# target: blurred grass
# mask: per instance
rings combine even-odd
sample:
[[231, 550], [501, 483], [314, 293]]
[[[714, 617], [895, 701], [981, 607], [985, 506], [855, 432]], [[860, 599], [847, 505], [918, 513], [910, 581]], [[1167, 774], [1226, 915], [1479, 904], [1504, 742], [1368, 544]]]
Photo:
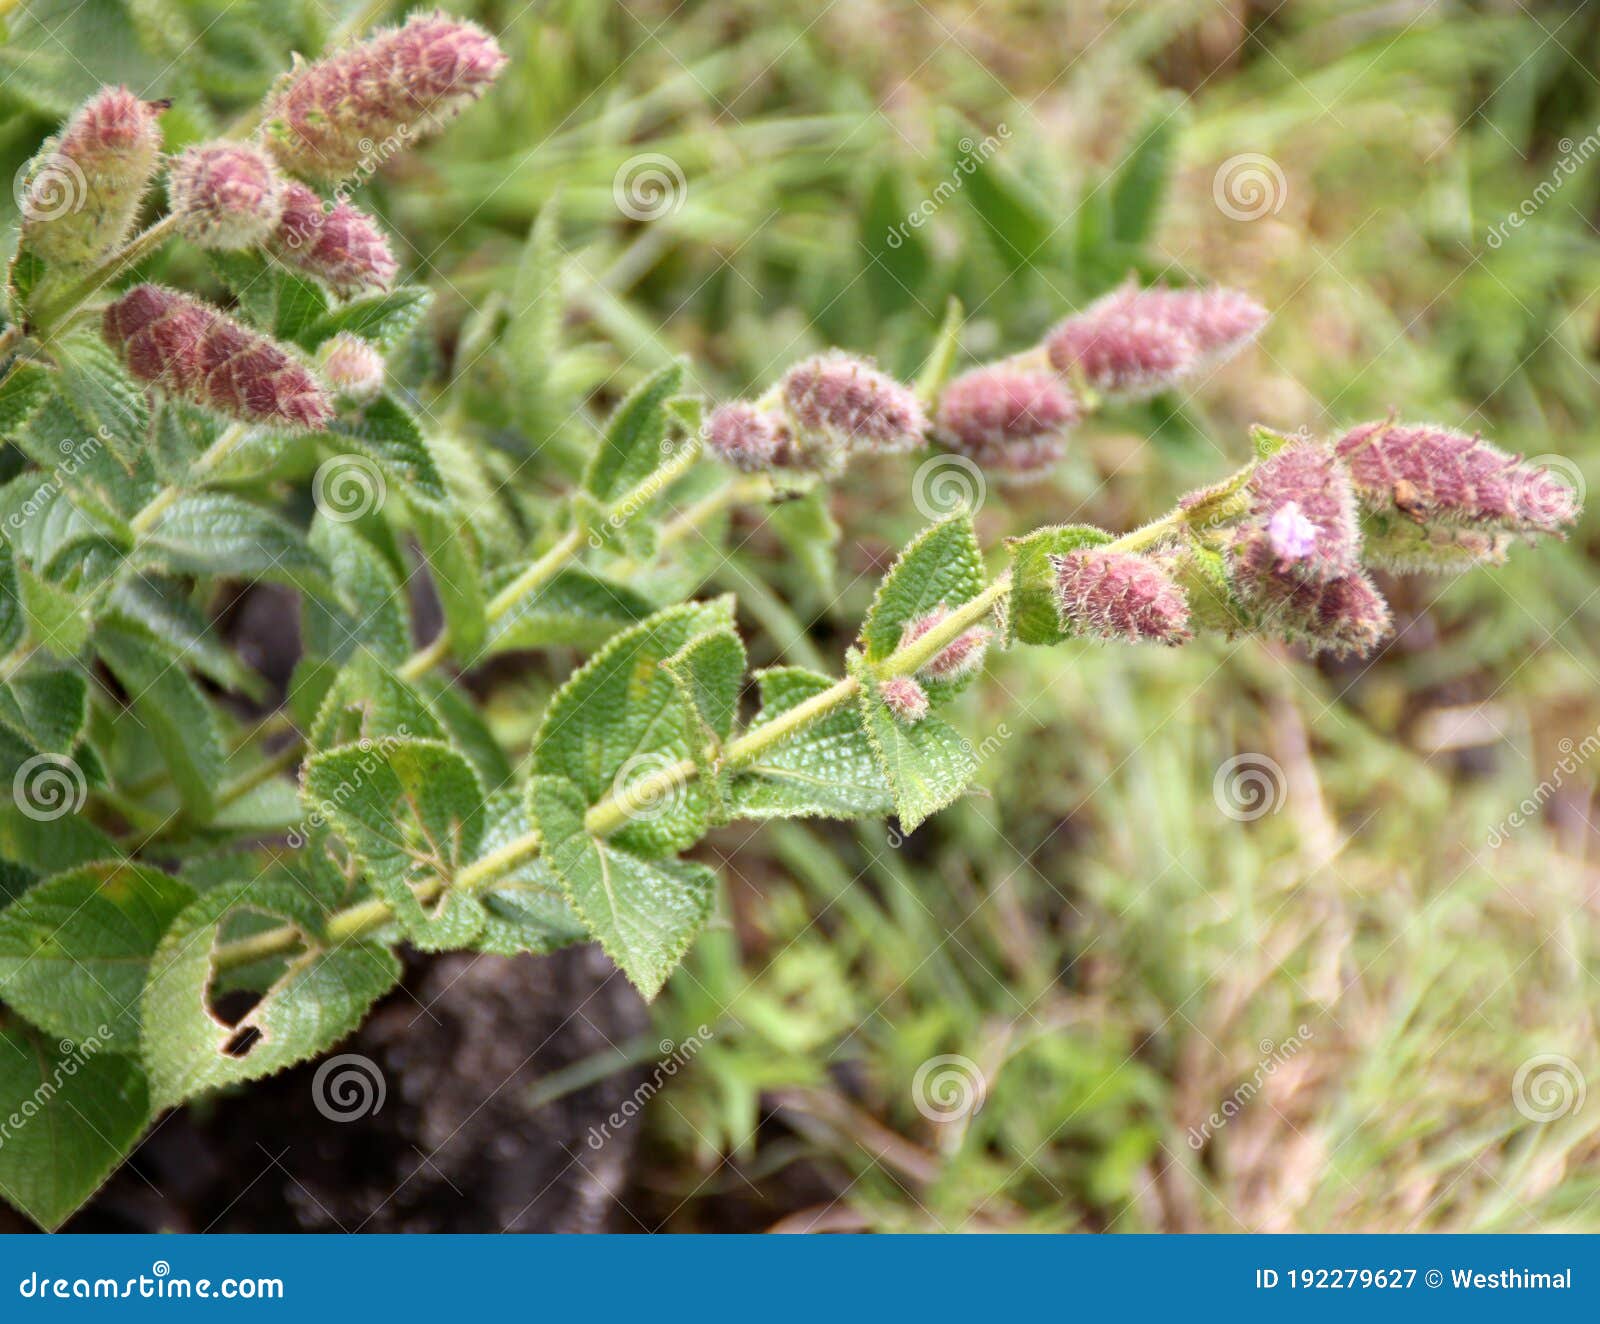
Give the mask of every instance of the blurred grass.
[[[1513, 1105], [1517, 1069], [1541, 1053], [1567, 1056], [1598, 1089], [1595, 765], [1581, 766], [1496, 850], [1494, 828], [1600, 725], [1600, 621], [1594, 515], [1565, 545], [1519, 550], [1502, 571], [1391, 585], [1401, 633], [1375, 663], [1324, 667], [1254, 641], [1156, 654], [1077, 648], [995, 655], [957, 720], [981, 747], [987, 792], [901, 841], [883, 826], [723, 830], [705, 851], [727, 867], [726, 914], [660, 1003], [661, 1035], [716, 1034], [651, 1106], [630, 1208], [646, 1227], [1090, 1230], [1599, 1230], [1600, 1100], [1541, 1124]], [[449, 363], [464, 324], [504, 298], [528, 225], [558, 192], [565, 223], [567, 330], [583, 382], [625, 381], [683, 351], [709, 394], [740, 392], [807, 350], [837, 342], [910, 372], [953, 294], [970, 310], [964, 350], [979, 358], [1028, 344], [1056, 317], [1134, 271], [1241, 284], [1274, 310], [1263, 344], [1193, 391], [1097, 424], [1049, 482], [990, 487], [979, 523], [990, 541], [1050, 519], [1130, 526], [1245, 456], [1250, 422], [1325, 432], [1389, 410], [1469, 428], [1531, 455], [1565, 457], [1591, 488], [1600, 480], [1596, 339], [1600, 152], [1572, 159], [1600, 122], [1600, 11], [1558, 4], [1171, 0], [1150, 4], [954, 3], [561, 0], [479, 8], [515, 57], [488, 106], [367, 190], [439, 293], [434, 352]], [[21, 56], [68, 46], [88, 85], [111, 76], [178, 99], [174, 127], [196, 136], [250, 103], [287, 47], [314, 48], [341, 19], [312, 3], [277, 7], [76, 0], [12, 14], [0, 149], [15, 169], [61, 108], [35, 89]], [[758, 515], [741, 515], [728, 580], [763, 578], [776, 599], [745, 621], [760, 662], [797, 626], [823, 658], [839, 656], [893, 547], [916, 527], [911, 468], [889, 463], [853, 476], [833, 500], [845, 537], [836, 599], [811, 589]], [[639, 153], [669, 156], [687, 180], [681, 207], [644, 225], [618, 213], [613, 181]], [[1283, 770], [1281, 807], [1245, 824], [1219, 812], [1213, 777], [1237, 753], [1265, 754]], [[1253, 221], [1230, 219], [1213, 199], [1218, 166], [1243, 152], [1267, 155], [1284, 175], [1280, 208]], [[935, 1122], [915, 1106], [917, 1069], [941, 1053], [976, 1062], [988, 1086], [981, 1111]], [[1303, 1042], [1198, 1150], [1188, 1137], [1304, 1025]], [[502, 727], [522, 737], [538, 676], [499, 678]], [[1489, 229], [1555, 177], [1561, 186], [1497, 247]], [[899, 246], [886, 234], [953, 177], [962, 184]], [[970, 173], [959, 164], [991, 133], [1002, 145]]]

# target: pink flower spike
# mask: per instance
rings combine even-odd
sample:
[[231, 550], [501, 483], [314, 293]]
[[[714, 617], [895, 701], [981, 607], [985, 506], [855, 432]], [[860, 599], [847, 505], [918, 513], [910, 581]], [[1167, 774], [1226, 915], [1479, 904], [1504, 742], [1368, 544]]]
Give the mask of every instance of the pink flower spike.
[[342, 201], [328, 208], [313, 190], [292, 181], [285, 190], [282, 216], [270, 246], [283, 261], [326, 283], [340, 297], [351, 297], [362, 293], [388, 291], [399, 268], [385, 236], [371, 217]]
[[1137, 292], [1125, 288], [1103, 297], [1083, 312], [1064, 320], [1046, 337], [1045, 348], [1052, 366], [1059, 374], [1081, 378], [1098, 392], [1128, 400], [1142, 399], [1165, 390], [1195, 370], [1200, 360], [1200, 351], [1190, 333], [1168, 320], [1141, 309], [1135, 299]]
[[809, 436], [823, 452], [841, 449], [887, 453], [903, 452], [922, 446], [929, 422], [913, 391], [877, 369], [870, 361], [835, 350], [798, 363], [787, 372], [780, 386], [783, 398], [799, 430]]
[[384, 358], [373, 344], [351, 333], [341, 332], [324, 342], [319, 351], [319, 366], [325, 381], [341, 396], [352, 403], [361, 404], [369, 402], [381, 392], [385, 377]]
[[787, 429], [777, 417], [746, 402], [736, 401], [716, 407], [706, 420], [704, 441], [711, 453], [734, 468], [746, 472], [759, 472], [778, 467], [787, 448]]
[[1550, 471], [1525, 463], [1476, 437], [1433, 425], [1408, 426], [1376, 421], [1351, 430], [1337, 443], [1336, 450], [1348, 465], [1363, 505], [1378, 511], [1393, 511], [1422, 523], [1438, 522], [1522, 533], [1554, 533], [1578, 516], [1576, 493]]
[[1348, 472], [1330, 448], [1314, 442], [1293, 443], [1259, 465], [1246, 486], [1251, 500], [1251, 517], [1241, 536], [1240, 560], [1248, 574], [1259, 576], [1275, 574], [1323, 582], [1354, 570], [1358, 564], [1360, 537], [1354, 494]]
[[1201, 354], [1213, 365], [1229, 357], [1255, 338], [1270, 316], [1262, 305], [1242, 292], [1223, 287], [1205, 289], [1152, 289], [1135, 296], [1135, 306], [1188, 333]]
[[1064, 630], [1107, 640], [1131, 642], [1151, 641], [1174, 646], [1192, 638], [1188, 629], [1189, 609], [1183, 592], [1158, 565], [1144, 557], [1128, 553], [1100, 551], [1090, 548], [1051, 558], [1056, 571], [1056, 606]]
[[373, 170], [390, 155], [432, 132], [489, 88], [507, 61], [496, 40], [478, 24], [437, 13], [413, 15], [402, 27], [381, 30], [370, 38], [314, 64], [300, 64], [283, 79], [270, 98], [267, 113], [269, 143], [281, 163], [295, 174], [330, 181]]
[[1387, 603], [1363, 571], [1358, 570], [1322, 583], [1293, 583], [1282, 580], [1259, 581], [1251, 586], [1251, 595], [1262, 614], [1264, 627], [1317, 652], [1327, 652], [1337, 656], [1370, 654], [1390, 631], [1393, 619]]
[[1081, 405], [1064, 382], [1051, 374], [1000, 363], [967, 372], [951, 381], [941, 394], [937, 419], [939, 440], [950, 449], [996, 471], [1016, 473], [1034, 472], [1058, 461], [1064, 450], [1064, 433], [1081, 419]]
[[[919, 669], [918, 674], [928, 679], [948, 682], [962, 679], [976, 672], [982, 662], [993, 633], [985, 626], [977, 625], [963, 632], [941, 649]], [[902, 648], [922, 637], [949, 616], [948, 608], [942, 603], [932, 611], [905, 624], [897, 647]]]
[[24, 243], [47, 262], [75, 265], [94, 261], [121, 242], [131, 228], [158, 163], [161, 139], [157, 118], [167, 103], [142, 101], [122, 85], [100, 89], [72, 115], [59, 135], [46, 141], [27, 169], [20, 205]]
[[218, 142], [189, 148], [170, 165], [168, 184], [169, 205], [179, 218], [184, 236], [201, 247], [220, 250], [246, 250], [264, 242], [277, 226], [283, 209], [284, 183], [271, 159], [255, 146]]
[[929, 701], [927, 693], [917, 681], [908, 676], [895, 676], [882, 681], [878, 687], [879, 696], [896, 719], [908, 724], [914, 724], [926, 717], [929, 709]]
[[137, 379], [161, 387], [176, 396], [243, 420], [294, 428], [318, 429], [333, 416], [332, 406], [313, 374], [284, 347], [236, 322], [209, 305], [160, 286], [140, 285], [107, 307], [103, 315], [103, 334]]

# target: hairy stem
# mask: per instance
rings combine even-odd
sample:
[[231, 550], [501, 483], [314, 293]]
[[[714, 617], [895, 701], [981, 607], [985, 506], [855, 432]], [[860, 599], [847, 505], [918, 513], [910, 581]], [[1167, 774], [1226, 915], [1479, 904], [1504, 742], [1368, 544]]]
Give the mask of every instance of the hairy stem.
[[103, 287], [161, 246], [176, 233], [179, 222], [177, 214], [169, 214], [149, 226], [55, 297], [46, 301], [32, 317], [33, 329], [41, 340], [47, 340], [89, 299]]

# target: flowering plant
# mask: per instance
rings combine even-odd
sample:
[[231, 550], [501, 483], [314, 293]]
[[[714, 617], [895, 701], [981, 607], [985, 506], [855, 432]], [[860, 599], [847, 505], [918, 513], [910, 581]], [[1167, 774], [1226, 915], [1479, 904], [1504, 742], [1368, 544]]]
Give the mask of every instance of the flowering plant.
[[[44, 1226], [56, 1226], [92, 1193], [162, 1110], [325, 1053], [400, 979], [399, 947], [536, 954], [595, 940], [647, 998], [656, 995], [716, 907], [717, 875], [685, 854], [714, 826], [737, 819], [895, 815], [906, 832], [968, 791], [979, 770], [972, 746], [940, 715], [998, 648], [1085, 639], [1181, 646], [1202, 634], [1261, 634], [1340, 654], [1371, 653], [1390, 629], [1389, 610], [1366, 570], [1447, 571], [1500, 561], [1515, 538], [1556, 533], [1577, 514], [1571, 493], [1546, 473], [1452, 429], [1382, 420], [1324, 441], [1257, 430], [1250, 462], [1132, 533], [1062, 524], [1010, 540], [993, 569], [964, 510], [935, 522], [889, 568], [838, 676], [788, 665], [748, 674], [731, 598], [702, 599], [672, 559], [685, 527], [710, 528], [739, 502], [809, 511], [801, 540], [827, 541], [826, 489], [856, 458], [940, 447], [992, 472], [1035, 473], [1060, 458], [1071, 430], [1105, 406], [1147, 396], [1213, 366], [1258, 334], [1267, 311], [1237, 291], [1122, 287], [1061, 322], [1036, 349], [950, 377], [961, 317], [950, 317], [914, 386], [840, 350], [797, 362], [761, 398], [703, 408], [676, 362], [645, 376], [614, 406], [571, 490], [549, 503], [521, 491], [494, 448], [419, 421], [418, 401], [391, 378], [428, 302], [425, 287], [403, 284], [388, 236], [336, 186], [368, 171], [373, 143], [417, 142], [489, 88], [505, 59], [476, 24], [422, 14], [284, 75], [245, 134], [161, 156], [162, 105], [107, 87], [78, 110], [33, 162], [7, 294], [0, 428], [27, 465], [0, 489], [0, 746], [14, 801], [0, 816], [0, 994], [8, 1008], [0, 1099], [18, 1120], [0, 1142], [0, 1190]], [[253, 725], [227, 697], [260, 694], [259, 680], [210, 628], [207, 590], [234, 581], [285, 584], [301, 602], [301, 650], [285, 707]], [[527, 749], [505, 750], [458, 676], [501, 654], [562, 647], [590, 654], [550, 696]], [[559, 264], [553, 213], [530, 237], [516, 317], [475, 331], [534, 382], [560, 335], [545, 276]], [[216, 287], [209, 298], [133, 278], [134, 268], [173, 240], [204, 253]], [[439, 598], [444, 626], [417, 648], [405, 586], [420, 571]], [[167, 203], [159, 219], [132, 232], [158, 177]]]

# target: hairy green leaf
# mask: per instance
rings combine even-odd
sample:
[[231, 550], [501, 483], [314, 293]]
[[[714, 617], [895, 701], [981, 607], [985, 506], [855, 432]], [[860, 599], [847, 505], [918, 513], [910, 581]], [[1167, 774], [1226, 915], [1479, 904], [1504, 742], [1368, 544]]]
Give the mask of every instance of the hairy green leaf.
[[1005, 615], [1010, 642], [1044, 645], [1059, 643], [1069, 636], [1061, 626], [1055, 590], [1056, 573], [1050, 558], [1075, 550], [1105, 544], [1113, 539], [1105, 531], [1086, 525], [1068, 525], [1043, 528], [1025, 536], [1007, 540], [1012, 579], [1008, 610]]
[[912, 724], [897, 719], [878, 698], [869, 677], [864, 685], [860, 703], [865, 729], [883, 775], [892, 790], [895, 813], [904, 831], [911, 832], [931, 815], [961, 797], [976, 774], [978, 764], [970, 742], [936, 716], [929, 715]]
[[681, 362], [674, 362], [650, 374], [625, 397], [612, 414], [585, 478], [585, 490], [603, 503], [621, 496], [655, 472], [667, 457], [669, 413], [666, 402], [680, 391], [684, 372]]

